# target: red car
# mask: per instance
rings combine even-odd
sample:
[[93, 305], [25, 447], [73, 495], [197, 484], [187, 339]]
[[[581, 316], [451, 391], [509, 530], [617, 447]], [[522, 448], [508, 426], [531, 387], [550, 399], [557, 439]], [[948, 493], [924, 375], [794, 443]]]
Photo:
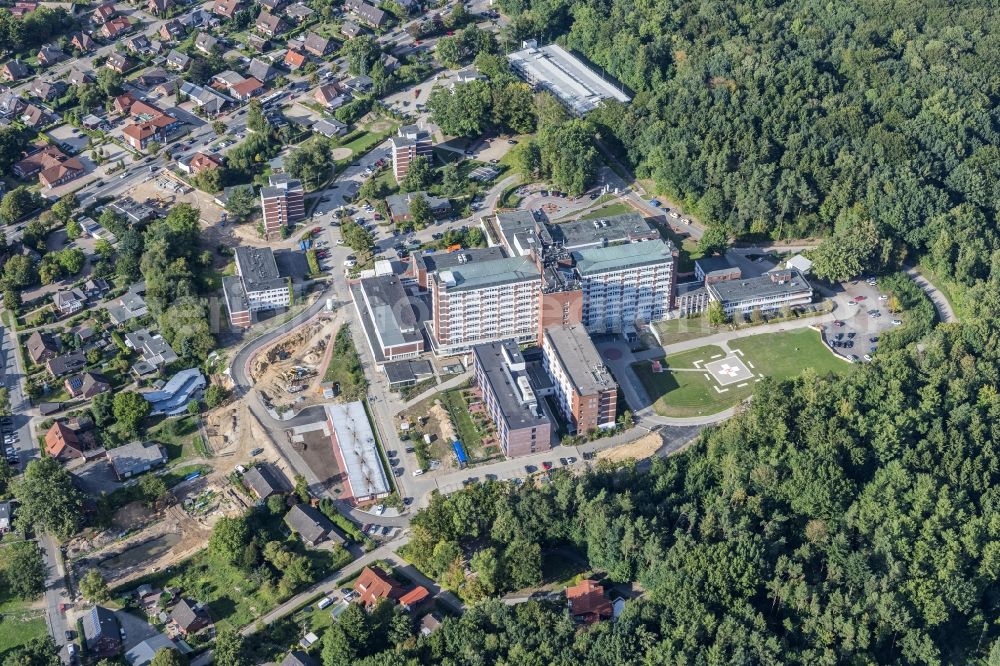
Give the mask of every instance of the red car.
[[861, 295], [857, 296], [853, 299], [854, 302], [859, 303], [865, 300], [866, 298], [865, 296]]
[[312, 229], [312, 234], [316, 235], [320, 234], [322, 230], [321, 227], [316, 227]]
[[552, 465], [551, 462], [546, 461], [541, 463], [544, 470], [548, 471], [552, 469]]

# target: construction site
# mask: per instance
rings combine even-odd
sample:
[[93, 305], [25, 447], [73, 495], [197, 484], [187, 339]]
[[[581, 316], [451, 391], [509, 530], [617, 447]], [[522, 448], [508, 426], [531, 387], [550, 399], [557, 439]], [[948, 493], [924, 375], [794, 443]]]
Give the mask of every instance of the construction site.
[[328, 363], [331, 350], [331, 341], [336, 328], [337, 314], [330, 312], [323, 312], [315, 319], [260, 352], [251, 363], [250, 375], [265, 404], [279, 413], [290, 410], [299, 411], [307, 407], [320, 404], [333, 398], [332, 394], [323, 387], [323, 373]]

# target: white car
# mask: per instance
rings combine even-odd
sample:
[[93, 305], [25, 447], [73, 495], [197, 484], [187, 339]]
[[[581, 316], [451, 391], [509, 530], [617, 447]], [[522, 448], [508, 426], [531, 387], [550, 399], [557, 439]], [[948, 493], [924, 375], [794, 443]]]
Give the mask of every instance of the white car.
[[675, 219], [679, 219], [679, 214], [675, 212], [670, 212], [669, 214], [671, 218]]
[[385, 509], [385, 505], [375, 505], [377, 506], [373, 507], [372, 511], [375, 515], [380, 516], [384, 513]]
[[901, 320], [895, 319], [891, 321], [892, 325], [898, 326], [902, 324], [903, 323]]
[[880, 295], [878, 299], [880, 301], [884, 301], [888, 300], [888, 296], [886, 295]]
[[864, 358], [865, 361], [869, 361], [869, 363], [872, 359], [872, 356], [869, 354], [865, 354], [863, 358]]
[[352, 259], [349, 259], [344, 262], [345, 267], [349, 268], [353, 268], [356, 264], [356, 260]]

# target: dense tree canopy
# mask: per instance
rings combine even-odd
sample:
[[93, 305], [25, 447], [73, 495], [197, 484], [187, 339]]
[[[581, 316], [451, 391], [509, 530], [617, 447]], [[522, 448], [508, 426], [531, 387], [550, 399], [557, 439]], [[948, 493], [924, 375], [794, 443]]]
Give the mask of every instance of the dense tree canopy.
[[815, 231], [831, 232], [840, 213], [860, 204], [882, 234], [921, 249], [934, 240], [927, 221], [943, 216], [960, 203], [972, 204], [994, 225], [997, 205], [998, 137], [995, 96], [1000, 80], [995, 54], [1000, 50], [1000, 11], [974, 2], [955, 5], [935, 0], [883, 3], [866, 0], [850, 4], [805, 0], [761, 4], [679, 2], [670, 6], [615, 0], [501, 0], [500, 4], [513, 18], [508, 38], [560, 38], [636, 92], [630, 105], [611, 104], [591, 116], [605, 139], [620, 144], [641, 175], [652, 177], [659, 187], [708, 219], [739, 233], [752, 231], [792, 237]]

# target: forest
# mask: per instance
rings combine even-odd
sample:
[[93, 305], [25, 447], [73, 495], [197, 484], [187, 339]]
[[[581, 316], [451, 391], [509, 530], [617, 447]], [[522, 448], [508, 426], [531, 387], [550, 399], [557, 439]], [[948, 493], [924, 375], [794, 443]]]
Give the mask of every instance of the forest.
[[996, 61], [1000, 48], [1000, 13], [992, 3], [932, 0], [881, 2], [865, 0], [831, 3], [815, 0], [633, 2], [629, 0], [498, 0], [512, 20], [506, 39], [558, 40], [607, 71], [635, 93], [630, 105], [611, 104], [590, 116], [602, 138], [628, 156], [640, 176], [654, 179], [658, 188], [710, 222], [722, 224], [737, 234], [755, 233], [787, 238], [835, 231], [838, 217], [858, 205], [882, 234], [913, 249], [926, 250], [950, 223], [954, 209], [965, 206], [964, 218], [989, 225], [996, 220], [998, 171], [997, 93], [1000, 79]]
[[470, 600], [484, 592], [504, 592], [541, 576], [541, 553], [560, 548], [577, 550], [612, 582], [639, 581], [646, 594], [628, 604], [621, 619], [584, 630], [575, 627], [561, 604], [533, 601], [510, 608], [485, 600], [432, 636], [396, 642], [386, 639], [380, 653], [367, 644], [361, 664], [820, 664], [1000, 664], [1000, 411], [1000, 331], [991, 323], [940, 326], [917, 345], [879, 353], [877, 360], [840, 379], [806, 375], [788, 382], [763, 381], [751, 404], [733, 420], [704, 432], [686, 453], [654, 461], [650, 470], [604, 467], [579, 477], [557, 474], [551, 484], [537, 487], [487, 483], [435, 501], [415, 519], [406, 557]]

